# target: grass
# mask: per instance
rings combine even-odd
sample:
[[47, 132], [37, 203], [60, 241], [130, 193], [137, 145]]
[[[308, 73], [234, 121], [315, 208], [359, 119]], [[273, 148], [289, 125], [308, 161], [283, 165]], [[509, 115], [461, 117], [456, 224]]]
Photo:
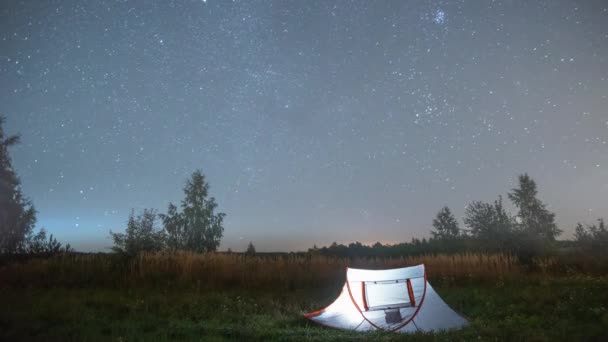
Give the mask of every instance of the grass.
[[55, 288], [3, 289], [0, 295], [4, 308], [0, 313], [0, 340], [21, 341], [95, 341], [102, 340], [125, 341], [157, 341], [182, 340], [186, 341], [233, 340], [404, 340], [426, 341], [445, 340], [506, 340], [537, 341], [574, 340], [606, 340], [608, 336], [608, 283], [606, 279], [582, 278], [549, 281], [511, 282], [496, 285], [439, 287], [438, 292], [452, 307], [470, 318], [472, 325], [463, 330], [433, 334], [404, 335], [378, 332], [370, 333], [343, 332], [318, 326], [304, 319], [301, 314], [328, 304], [336, 295], [335, 290], [321, 287], [316, 291], [297, 291], [276, 293], [264, 291], [207, 291], [193, 290], [116, 289], [98, 288], [76, 289]]
[[[422, 256], [393, 259], [344, 259], [315, 256], [271, 256], [249, 257], [238, 255], [177, 253], [173, 254], [143, 254], [131, 259], [113, 255], [66, 255], [47, 258], [32, 258], [0, 265], [0, 341], [134, 341], [293, 340], [386, 340], [442, 341], [501, 340], [540, 341], [567, 340], [608, 340], [608, 277], [586, 276], [582, 273], [557, 275], [550, 273], [560, 261], [552, 259], [537, 260], [534, 270], [521, 265], [516, 258], [506, 255], [467, 254]], [[344, 281], [345, 266], [372, 268], [391, 268], [422, 263], [427, 266], [430, 281], [449, 305], [470, 319], [471, 326], [462, 330], [430, 334], [359, 333], [339, 331], [318, 326], [303, 318], [302, 314], [324, 307], [336, 298]]]

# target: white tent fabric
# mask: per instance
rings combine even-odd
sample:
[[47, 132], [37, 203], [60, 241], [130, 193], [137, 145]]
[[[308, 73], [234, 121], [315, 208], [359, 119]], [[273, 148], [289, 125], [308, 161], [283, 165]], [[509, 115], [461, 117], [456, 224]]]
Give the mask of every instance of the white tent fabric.
[[468, 321], [451, 309], [439, 296], [427, 281], [424, 265], [386, 270], [370, 270], [347, 268], [345, 284], [340, 295], [334, 302], [324, 309], [306, 314], [307, 318], [322, 325], [345, 330], [368, 331], [377, 329], [382, 330], [404, 332], [426, 332], [459, 328], [468, 325]]

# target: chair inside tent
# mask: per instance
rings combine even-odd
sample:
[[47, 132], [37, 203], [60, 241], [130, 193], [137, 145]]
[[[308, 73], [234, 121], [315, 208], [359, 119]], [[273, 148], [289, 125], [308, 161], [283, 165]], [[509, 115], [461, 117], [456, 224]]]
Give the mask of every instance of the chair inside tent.
[[439, 296], [427, 281], [424, 265], [386, 270], [371, 270], [347, 268], [345, 284], [340, 295], [334, 302], [324, 309], [306, 314], [305, 317], [322, 325], [339, 329], [360, 331], [381, 330], [403, 332], [427, 332], [459, 328], [468, 325], [468, 321], [451, 309]]

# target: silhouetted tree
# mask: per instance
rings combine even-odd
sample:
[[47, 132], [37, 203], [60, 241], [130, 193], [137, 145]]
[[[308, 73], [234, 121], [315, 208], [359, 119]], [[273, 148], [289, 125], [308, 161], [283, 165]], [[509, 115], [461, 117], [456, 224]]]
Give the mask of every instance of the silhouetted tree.
[[178, 249], [202, 252], [215, 251], [219, 245], [224, 231], [223, 225], [224, 213], [213, 213], [217, 207], [214, 197], [209, 197], [209, 186], [200, 170], [194, 172], [184, 188], [185, 197], [182, 201], [181, 206], [182, 211], [178, 212], [177, 207], [170, 203], [166, 214], [161, 215], [165, 229], [168, 235], [168, 244], [171, 249]]
[[495, 213], [493, 205], [489, 203], [485, 203], [481, 201], [474, 201], [466, 207], [464, 221], [465, 225], [470, 228], [471, 234], [474, 238], [483, 239], [488, 239], [492, 237], [494, 230]]
[[561, 230], [557, 228], [555, 221], [555, 214], [546, 209], [546, 205], [541, 202], [537, 197], [537, 190], [536, 183], [527, 174], [519, 175], [519, 187], [512, 189], [512, 192], [508, 194], [509, 198], [518, 209], [517, 218], [517, 228], [530, 237], [542, 241], [554, 241], [556, 236], [560, 234]]
[[133, 210], [129, 217], [125, 233], [116, 233], [109, 231], [115, 245], [111, 248], [116, 252], [125, 253], [130, 255], [134, 255], [140, 252], [149, 252], [160, 251], [165, 246], [165, 231], [155, 228], [156, 212], [152, 209], [144, 209], [143, 213], [135, 218]]
[[445, 206], [438, 212], [436, 217], [432, 223], [434, 230], [431, 231], [431, 234], [434, 239], [452, 239], [457, 237], [460, 235], [460, 231], [458, 223], [449, 208]]
[[36, 212], [30, 200], [24, 197], [21, 191], [20, 181], [12, 166], [8, 149], [19, 142], [19, 135], [14, 135], [6, 137], [3, 129], [3, 125], [5, 121], [4, 117], [0, 115], [0, 253], [7, 254], [22, 252], [26, 251], [28, 241], [31, 236], [36, 220], [35, 216]]
[[578, 243], [582, 243], [590, 238], [590, 235], [580, 222], [578, 222], [575, 228], [574, 240]]
[[575, 241], [578, 247], [586, 250], [590, 250], [604, 253], [608, 247], [608, 229], [603, 218], [598, 218], [598, 225], [589, 225], [585, 228], [581, 223], [577, 223], [575, 230]]
[[314, 244], [312, 248], [309, 248], [307, 252], [308, 256], [317, 255], [321, 254], [320, 253], [320, 251], [316, 244]]
[[246, 254], [250, 256], [254, 256], [256, 254], [256, 250], [252, 242], [250, 241], [246, 250]]
[[55, 239], [52, 234], [47, 238], [45, 229], [41, 227], [40, 231], [31, 238], [28, 244], [28, 248], [27, 249], [29, 253], [37, 254], [42, 253], [49, 254], [53, 254], [63, 252], [71, 252], [73, 251], [69, 243], [64, 248], [62, 244]]
[[503, 205], [501, 195], [493, 204], [475, 201], [468, 205], [465, 211], [465, 215], [464, 222], [466, 226], [470, 228], [471, 236], [481, 241], [486, 249], [508, 249], [512, 247], [513, 227], [514, 220], [506, 211]]
[[188, 241], [188, 235], [186, 234], [185, 227], [182, 215], [178, 212], [177, 208], [174, 204], [170, 203], [168, 207], [167, 214], [160, 214], [161, 219], [164, 227], [167, 234], [167, 247], [172, 250], [185, 249], [187, 245]]

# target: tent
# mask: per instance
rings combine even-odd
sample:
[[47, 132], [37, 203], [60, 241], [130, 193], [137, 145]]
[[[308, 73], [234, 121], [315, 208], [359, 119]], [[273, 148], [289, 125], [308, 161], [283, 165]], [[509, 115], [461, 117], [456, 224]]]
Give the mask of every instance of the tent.
[[335, 301], [324, 309], [306, 314], [305, 317], [321, 325], [346, 330], [364, 331], [379, 330], [406, 332], [426, 332], [458, 328], [468, 325], [468, 321], [454, 311], [444, 302], [427, 281], [424, 264], [419, 266], [385, 270], [371, 270], [347, 268], [346, 281], [341, 293]]

